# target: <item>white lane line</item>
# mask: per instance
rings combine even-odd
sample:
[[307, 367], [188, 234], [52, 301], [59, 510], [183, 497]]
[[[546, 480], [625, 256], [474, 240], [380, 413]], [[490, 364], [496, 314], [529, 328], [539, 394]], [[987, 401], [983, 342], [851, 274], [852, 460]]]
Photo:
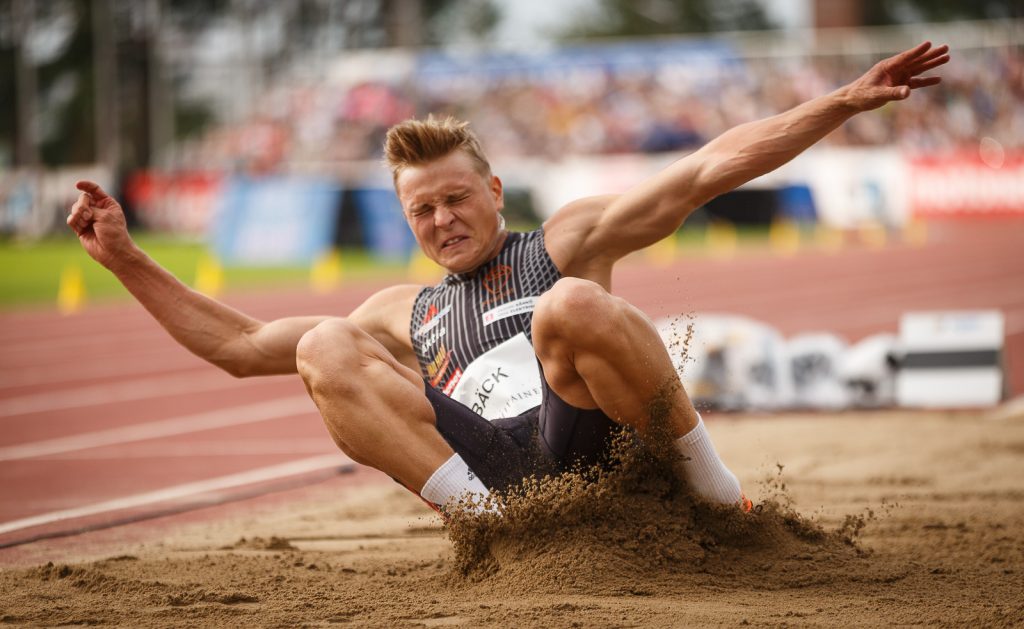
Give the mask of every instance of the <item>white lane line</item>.
[[201, 481], [193, 482], [71, 509], [60, 510], [11, 521], [0, 524], [0, 535], [18, 530], [75, 518], [79, 518], [167, 501], [193, 497], [206, 493], [313, 472], [334, 467], [341, 468], [354, 463], [340, 452], [285, 463]]
[[115, 328], [102, 330], [90, 330], [58, 336], [51, 334], [42, 339], [23, 340], [19, 338], [14, 342], [2, 344], [3, 351], [8, 357], [20, 353], [33, 355], [57, 350], [61, 356], [72, 355], [87, 350], [105, 353], [116, 353], [117, 349], [132, 345], [146, 346], [153, 343], [161, 334], [160, 328], [128, 331]]
[[182, 374], [125, 380], [117, 382], [26, 395], [0, 400], [0, 418], [25, 414], [70, 409], [163, 396], [191, 393], [258, 384], [266, 385], [254, 379], [235, 379], [222, 373], [205, 370], [200, 373], [190, 372]]
[[0, 369], [0, 390], [18, 387], [45, 384], [52, 388], [56, 384], [74, 383], [79, 381], [97, 378], [130, 377], [146, 374], [167, 373], [178, 371], [195, 371], [211, 368], [208, 364], [202, 362], [194, 356], [177, 348], [161, 349], [121, 356], [116, 359], [89, 366], [87, 371], [82, 369], [80, 365], [71, 363], [65, 360], [42, 365], [13, 367]]
[[40, 441], [0, 448], [0, 461], [18, 460], [163, 437], [207, 430], [242, 424], [266, 421], [315, 411], [315, 407], [308, 396], [296, 395], [264, 402], [173, 418], [152, 422]]
[[35, 458], [44, 461], [90, 461], [94, 460], [165, 459], [175, 458], [261, 456], [272, 455], [307, 456], [332, 452], [337, 450], [325, 431], [321, 437], [281, 437], [242, 439], [232, 437], [228, 440], [192, 440], [169, 443], [165, 440], [159, 439], [131, 444], [117, 444], [118, 447], [80, 450]]

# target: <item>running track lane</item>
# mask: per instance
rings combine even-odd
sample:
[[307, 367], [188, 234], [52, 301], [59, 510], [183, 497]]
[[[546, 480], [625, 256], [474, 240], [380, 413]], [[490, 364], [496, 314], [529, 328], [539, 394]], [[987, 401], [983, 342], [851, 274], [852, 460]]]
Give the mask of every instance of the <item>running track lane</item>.
[[[137, 305], [95, 307], [69, 318], [41, 309], [0, 314], [0, 483], [0, 545], [33, 536], [103, 525], [321, 479], [340, 470], [349, 462], [336, 451], [297, 377], [235, 380], [180, 349]], [[653, 267], [629, 260], [616, 271], [613, 290], [654, 317], [711, 311], [744, 314], [773, 325], [786, 335], [815, 330], [834, 331], [852, 342], [879, 331], [895, 332], [904, 310], [1000, 308], [1007, 317], [1007, 358], [1012, 393], [1024, 391], [1024, 221], [934, 225], [929, 245], [918, 248], [894, 244], [879, 251], [853, 246], [836, 255], [811, 250], [790, 258], [764, 251], [723, 259], [681, 255], [672, 265]], [[380, 287], [366, 284], [327, 297], [298, 292], [233, 296], [229, 301], [241, 310], [263, 319], [299, 314], [345, 314]]]

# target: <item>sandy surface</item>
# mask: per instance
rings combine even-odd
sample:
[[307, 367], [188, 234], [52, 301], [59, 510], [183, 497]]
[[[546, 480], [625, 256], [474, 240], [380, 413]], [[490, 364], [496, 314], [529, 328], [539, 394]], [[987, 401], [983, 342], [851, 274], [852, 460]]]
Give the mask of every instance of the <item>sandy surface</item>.
[[[159, 541], [127, 542], [97, 561], [65, 544], [46, 564], [46, 545], [35, 550], [43, 561], [29, 567], [6, 567], [0, 574], [0, 623], [13, 625], [232, 626], [355, 626], [662, 627], [692, 625], [1022, 625], [1024, 610], [1024, 416], [996, 419], [977, 413], [880, 413], [781, 417], [712, 417], [708, 425], [722, 454], [755, 502], [789, 500], [801, 517], [785, 521], [765, 510], [750, 517], [751, 527], [725, 537], [695, 533], [702, 517], [698, 508], [673, 514], [687, 522], [674, 530], [663, 520], [631, 530], [611, 545], [578, 522], [560, 534], [563, 550], [512, 539], [495, 545], [490, 569], [460, 573], [440, 520], [404, 490], [373, 476], [365, 486], [308, 491], [291, 504], [234, 513], [231, 517], [162, 531]], [[850, 532], [865, 523], [852, 546], [834, 531]], [[685, 546], [676, 553], [665, 542], [677, 539]], [[645, 511], [660, 510], [658, 501], [646, 501]]]

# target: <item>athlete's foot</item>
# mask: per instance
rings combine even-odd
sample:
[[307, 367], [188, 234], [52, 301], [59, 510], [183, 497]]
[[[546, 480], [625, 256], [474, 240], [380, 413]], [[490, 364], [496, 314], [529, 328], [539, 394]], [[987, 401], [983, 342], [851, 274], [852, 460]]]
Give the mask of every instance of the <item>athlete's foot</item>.
[[749, 500], [745, 495], [746, 494], [741, 494], [741, 497], [739, 505], [742, 512], [745, 513], [751, 513], [753, 506], [752, 501]]

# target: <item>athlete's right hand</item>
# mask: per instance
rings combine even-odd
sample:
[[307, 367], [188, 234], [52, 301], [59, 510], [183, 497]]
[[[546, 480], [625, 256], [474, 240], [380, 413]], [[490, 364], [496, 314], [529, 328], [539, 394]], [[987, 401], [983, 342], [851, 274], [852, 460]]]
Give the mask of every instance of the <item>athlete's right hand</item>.
[[116, 261], [119, 254], [127, 253], [134, 245], [128, 233], [125, 217], [122, 209], [118, 202], [107, 194], [98, 184], [90, 181], [77, 181], [76, 188], [82, 192], [72, 207], [66, 222], [76, 232], [83, 247], [92, 258], [108, 268]]

